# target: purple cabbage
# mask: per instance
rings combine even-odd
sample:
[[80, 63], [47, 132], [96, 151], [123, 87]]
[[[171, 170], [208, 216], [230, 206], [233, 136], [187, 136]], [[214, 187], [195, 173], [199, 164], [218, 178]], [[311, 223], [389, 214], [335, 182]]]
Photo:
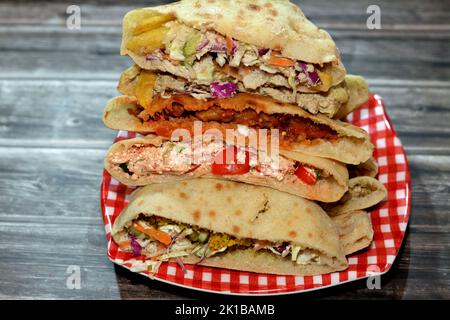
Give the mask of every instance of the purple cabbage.
[[185, 275], [187, 272], [187, 270], [184, 264], [180, 258], [178, 256], [175, 260], [178, 265], [179, 265], [182, 270], [182, 271]]
[[173, 92], [175, 94], [187, 94], [192, 93], [192, 90], [184, 90], [174, 89]]
[[145, 57], [146, 60], [149, 61], [159, 60], [159, 58], [156, 54], [152, 53], [153, 54], [147, 54]]
[[226, 43], [224, 39], [220, 38], [216, 38], [214, 42], [215, 43], [210, 44], [209, 51], [215, 53], [226, 53], [227, 51]]
[[198, 51], [202, 50], [205, 47], [209, 44], [209, 41], [207, 37], [203, 37], [199, 44], [198, 45], [196, 49]]
[[133, 256], [139, 256], [141, 255], [141, 251], [142, 249], [138, 242], [136, 240], [135, 236], [131, 235], [129, 235], [131, 241], [131, 245], [133, 254]]
[[282, 253], [285, 251], [288, 245], [288, 243], [286, 242], [282, 244], [277, 247], [274, 247], [275, 250], [281, 254]]
[[231, 53], [231, 55], [234, 55], [238, 49], [239, 45], [237, 41], [233, 40], [232, 43], [233, 43]]
[[313, 72], [310, 72], [306, 69], [308, 68], [306, 63], [302, 62], [299, 62], [300, 65], [303, 72], [307, 77], [310, 84], [314, 86], [322, 83], [316, 70], [315, 68]]
[[257, 50], [259, 51], [258, 52], [259, 56], [263, 56], [268, 52], [269, 52], [270, 49], [268, 48], [261, 48]]
[[210, 84], [211, 96], [217, 98], [228, 98], [234, 95], [236, 91], [237, 87], [235, 83], [231, 82], [228, 82], [221, 84], [217, 82], [214, 82]]

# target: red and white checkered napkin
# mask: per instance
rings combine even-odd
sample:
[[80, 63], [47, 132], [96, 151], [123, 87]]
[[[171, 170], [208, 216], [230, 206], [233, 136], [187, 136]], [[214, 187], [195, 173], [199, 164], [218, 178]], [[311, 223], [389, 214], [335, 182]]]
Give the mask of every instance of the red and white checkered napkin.
[[[163, 263], [154, 277], [154, 279], [193, 289], [224, 293], [253, 295], [301, 292], [327, 287], [387, 272], [392, 265], [401, 245], [409, 218], [410, 204], [410, 175], [405, 153], [385, 110], [382, 98], [377, 95], [373, 95], [366, 104], [348, 116], [348, 121], [353, 124], [362, 128], [368, 132], [375, 147], [374, 156], [379, 166], [379, 179], [386, 187], [388, 191], [387, 201], [380, 204], [370, 214], [374, 230], [374, 240], [370, 248], [348, 257], [349, 267], [346, 271], [316, 276], [288, 276], [252, 273], [200, 266], [186, 265], [187, 272], [185, 274], [175, 262]], [[111, 240], [111, 228], [114, 221], [128, 201], [128, 197], [134, 189], [121, 184], [104, 171], [101, 189], [101, 205], [108, 244], [108, 255], [111, 261], [130, 269], [142, 265], [143, 258], [133, 258], [131, 255], [118, 250], [118, 246]], [[133, 138], [136, 134], [120, 131], [116, 141], [124, 139]], [[149, 276], [148, 271], [144, 271], [140, 274]]]

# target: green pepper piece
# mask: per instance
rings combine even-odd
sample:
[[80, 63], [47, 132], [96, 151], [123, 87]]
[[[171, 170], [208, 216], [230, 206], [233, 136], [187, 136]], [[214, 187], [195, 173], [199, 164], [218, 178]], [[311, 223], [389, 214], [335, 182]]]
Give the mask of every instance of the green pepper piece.
[[195, 34], [191, 36], [187, 42], [185, 44], [183, 49], [183, 53], [185, 57], [191, 56], [196, 54], [197, 50], [197, 47], [199, 43], [201, 38], [201, 34], [199, 33], [195, 33]]
[[192, 56], [187, 56], [184, 61], [184, 64], [187, 65], [192, 65], [194, 63], [196, 56], [194, 55], [190, 55]]
[[199, 235], [198, 236], [198, 241], [202, 243], [205, 243], [207, 241], [209, 237], [209, 233], [205, 231], [200, 231]]
[[141, 235], [143, 233], [139, 231], [134, 229], [129, 229], [129, 232], [128, 233], [136, 237]]
[[196, 232], [194, 232], [188, 236], [190, 240], [190, 241], [194, 242], [198, 241], [198, 236], [200, 235]]

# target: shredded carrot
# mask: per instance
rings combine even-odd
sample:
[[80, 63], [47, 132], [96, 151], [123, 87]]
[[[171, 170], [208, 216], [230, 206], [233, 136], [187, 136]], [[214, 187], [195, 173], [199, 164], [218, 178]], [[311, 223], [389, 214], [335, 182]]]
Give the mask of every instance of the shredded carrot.
[[248, 67], [245, 67], [244, 69], [244, 73], [247, 75], [251, 73], [252, 73], [252, 68]]
[[122, 241], [124, 242], [117, 243], [119, 247], [123, 249], [127, 249], [127, 248], [131, 247], [131, 241]]
[[283, 67], [287, 67], [294, 66], [295, 62], [292, 60], [288, 58], [278, 57], [271, 56], [268, 62], [269, 65], [271, 65]]
[[172, 58], [169, 57], [171, 56], [165, 53], [163, 55], [164, 59], [170, 61], [174, 66], [175, 64], [175, 66], [180, 64], [180, 61], [172, 59]]
[[160, 242], [166, 245], [169, 245], [172, 241], [172, 239], [170, 235], [165, 232], [156, 229], [152, 227], [145, 227], [139, 224], [135, 223], [134, 222], [133, 227], [133, 228]]
[[227, 35], [226, 36], [226, 42], [227, 52], [228, 54], [232, 54], [233, 44], [233, 40], [231, 36]]

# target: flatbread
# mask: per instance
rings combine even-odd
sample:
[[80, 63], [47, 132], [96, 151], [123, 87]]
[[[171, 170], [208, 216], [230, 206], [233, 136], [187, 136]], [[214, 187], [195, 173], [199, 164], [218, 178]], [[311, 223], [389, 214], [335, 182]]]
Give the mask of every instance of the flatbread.
[[[291, 143], [289, 147], [281, 147], [290, 151], [299, 152], [313, 156], [332, 159], [349, 164], [358, 164], [366, 161], [372, 156], [373, 148], [369, 135], [362, 129], [345, 122], [334, 120], [322, 115], [312, 115], [298, 107], [289, 104], [275, 103], [270, 99], [258, 96], [245, 94], [239, 94], [234, 97], [241, 100], [239, 109], [251, 108], [258, 112], [263, 112], [269, 114], [288, 114], [301, 117], [326, 126], [338, 133], [339, 137], [334, 141], [322, 140], [318, 140], [313, 143]], [[139, 106], [135, 98], [126, 96], [122, 96], [111, 99], [104, 108], [103, 118], [104, 125], [112, 129], [132, 131], [146, 134], [151, 133], [155, 133], [160, 123], [156, 121], [143, 122], [136, 116], [139, 112]], [[203, 131], [213, 128], [223, 131], [225, 137], [225, 129], [238, 129], [238, 125], [232, 124], [223, 124], [215, 122], [207, 122], [202, 124]], [[171, 126], [192, 130], [195, 121], [182, 119], [174, 119], [170, 121]], [[222, 99], [222, 108], [236, 108], [237, 104], [233, 103], [233, 98], [228, 99]], [[197, 108], [198, 105], [191, 105]]]
[[344, 84], [348, 89], [349, 97], [347, 102], [343, 104], [337, 112], [333, 117], [335, 119], [343, 119], [350, 113], [359, 107], [366, 102], [369, 98], [369, 92], [368, 85], [366, 81], [363, 77], [354, 75], [348, 75], [345, 77]]
[[138, 9], [128, 12], [123, 19], [123, 35], [121, 49], [121, 55], [130, 54], [125, 45], [132, 35], [132, 31], [136, 26], [145, 11], [156, 11], [163, 14], [172, 14], [178, 20], [190, 26], [200, 30], [213, 30], [223, 35], [228, 35], [240, 41], [262, 47], [281, 51], [282, 56], [311, 63], [322, 64], [332, 62], [342, 69], [339, 52], [334, 42], [326, 31], [320, 29], [307, 19], [298, 6], [287, 1], [251, 0], [232, 0], [228, 1], [202, 0], [185, 0], [165, 5]]
[[319, 179], [315, 184], [311, 185], [306, 184], [296, 177], [291, 175], [295, 179], [285, 179], [280, 181], [275, 178], [251, 174], [251, 173], [239, 175], [215, 175], [209, 172], [195, 170], [190, 173], [181, 175], [169, 174], [153, 174], [141, 176], [137, 179], [133, 179], [130, 175], [126, 174], [118, 165], [113, 165], [109, 160], [111, 155], [118, 152], [124, 152], [132, 146], [138, 144], [160, 146], [163, 142], [169, 140], [152, 134], [145, 137], [125, 140], [122, 140], [112, 145], [105, 156], [104, 165], [107, 171], [116, 179], [125, 185], [134, 186], [142, 186], [151, 184], [173, 182], [194, 179], [199, 177], [237, 181], [257, 185], [268, 187], [312, 200], [316, 200], [324, 202], [331, 202], [338, 201], [348, 189], [348, 173], [345, 165], [329, 159], [309, 156], [298, 152], [294, 152], [283, 150], [279, 151], [280, 155], [292, 160], [298, 161], [305, 165], [309, 165], [322, 170], [329, 174], [328, 178]]
[[336, 203], [323, 204], [323, 207], [330, 216], [334, 216], [346, 213], [352, 211], [366, 209], [375, 205], [384, 200], [387, 195], [387, 191], [384, 185], [376, 179], [368, 176], [359, 176], [361, 177], [356, 177], [349, 180], [349, 189], [342, 199]]
[[340, 239], [344, 249], [345, 255], [350, 255], [369, 246], [373, 239], [373, 229], [369, 215], [365, 211], [358, 210], [352, 211], [333, 217], [332, 219], [339, 229]]
[[[272, 257], [267, 253], [236, 249], [229, 253], [205, 259], [201, 264], [211, 266], [255, 272], [300, 275], [311, 275], [327, 273], [347, 269], [347, 264], [336, 226], [324, 211], [314, 202], [269, 188], [260, 187], [234, 182], [209, 179], [197, 179], [176, 183], [171, 183], [150, 185], [139, 189], [132, 194], [130, 203], [115, 220], [112, 230], [113, 239], [140, 214], [155, 215], [183, 223], [196, 226], [220, 233], [224, 233], [240, 238], [246, 238], [279, 242], [287, 241], [300, 246], [318, 251], [328, 262], [324, 264], [314, 264], [301, 265], [284, 258]], [[182, 259], [187, 263], [199, 262], [192, 256]]]
[[[312, 114], [323, 114], [331, 118], [341, 119], [365, 102], [368, 98], [368, 88], [366, 80], [362, 77], [353, 75], [346, 75], [345, 80], [337, 86], [332, 87], [325, 93], [311, 93], [297, 92], [295, 102], [290, 101], [292, 94], [283, 94], [284, 89], [276, 88], [272, 88], [265, 89], [261, 95], [266, 96], [280, 102], [296, 104], [307, 111]], [[142, 69], [138, 65], [133, 65], [127, 69], [121, 74], [117, 88], [121, 94], [136, 97], [136, 85]], [[184, 88], [190, 81], [181, 78], [165, 75], [163, 77], [171, 77], [173, 81], [163, 81], [173, 86], [176, 83], [184, 83]], [[148, 113], [154, 113], [160, 111], [159, 106], [153, 104]], [[249, 91], [249, 93], [258, 94], [258, 92], [253, 92]], [[161, 73], [155, 72], [157, 77]], [[147, 90], [154, 90], [154, 88], [150, 88]], [[181, 86], [177, 84], [176, 88]]]
[[375, 178], [378, 173], [378, 165], [376, 161], [373, 157], [372, 157], [367, 160], [367, 161], [355, 166], [349, 166], [349, 174], [351, 178], [353, 178], [359, 176], [368, 176], [374, 178]]

